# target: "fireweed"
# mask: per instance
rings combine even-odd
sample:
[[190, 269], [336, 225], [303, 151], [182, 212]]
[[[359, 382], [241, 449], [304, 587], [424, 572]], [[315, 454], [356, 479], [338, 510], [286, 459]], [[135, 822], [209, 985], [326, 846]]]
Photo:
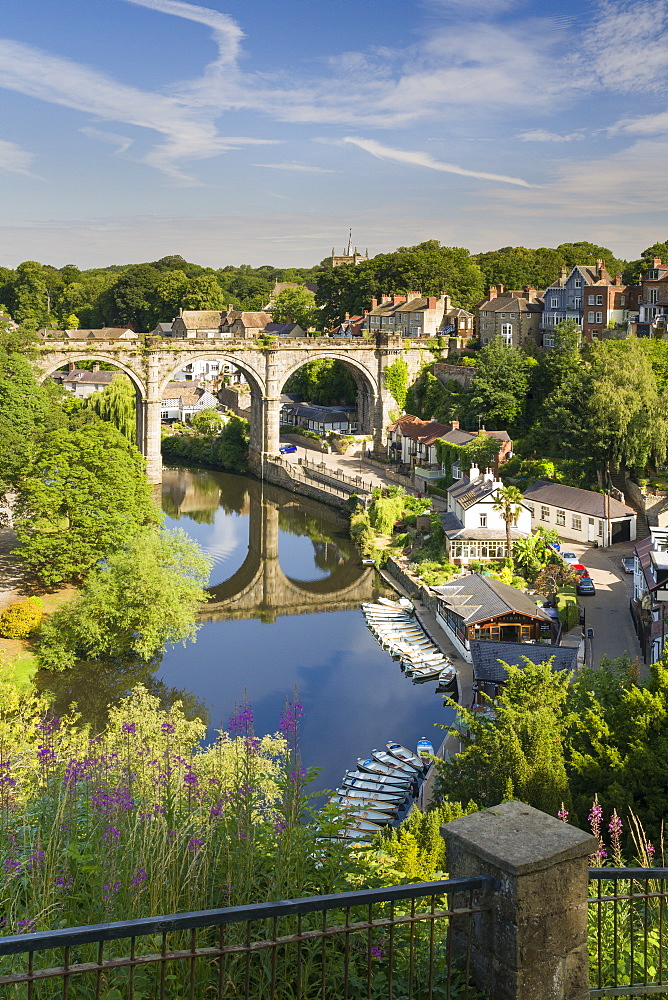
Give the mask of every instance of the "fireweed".
[[329, 812], [313, 822], [305, 789], [309, 777], [300, 765], [297, 728], [303, 710], [297, 701], [289, 702], [276, 734], [256, 737], [251, 706], [243, 704], [211, 745], [204, 747], [205, 725], [186, 719], [178, 703], [167, 712], [140, 686], [110, 711], [107, 731], [92, 739], [74, 716], [57, 720], [45, 714], [45, 704], [38, 699], [23, 700], [0, 689], [0, 915], [4, 918], [3, 933], [16, 933], [28, 925], [40, 929], [239, 904], [349, 887], [347, 879], [359, 869], [354, 854], [342, 843], [332, 844], [325, 862], [318, 858], [317, 838], [331, 835], [343, 822]]

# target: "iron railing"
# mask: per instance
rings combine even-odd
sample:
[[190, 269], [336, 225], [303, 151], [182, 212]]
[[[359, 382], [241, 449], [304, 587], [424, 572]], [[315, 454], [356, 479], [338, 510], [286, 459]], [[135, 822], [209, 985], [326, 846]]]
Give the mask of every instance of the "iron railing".
[[668, 944], [668, 868], [642, 868], [594, 868], [589, 870], [590, 886], [596, 893], [589, 896], [590, 997], [648, 997], [668, 993], [668, 962], [664, 957], [664, 942]]
[[437, 998], [475, 998], [481, 996], [469, 983], [472, 926], [475, 915], [485, 911], [493, 879], [483, 876], [360, 891], [50, 931], [0, 938], [0, 996], [20, 1000], [177, 1000], [202, 1000], [206, 997], [258, 1000], [433, 1000]]

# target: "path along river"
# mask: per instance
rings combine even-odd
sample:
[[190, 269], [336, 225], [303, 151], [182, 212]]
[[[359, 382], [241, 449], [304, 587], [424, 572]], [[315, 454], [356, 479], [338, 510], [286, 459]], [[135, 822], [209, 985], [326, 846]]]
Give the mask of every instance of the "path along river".
[[304, 709], [301, 744], [304, 764], [323, 768], [313, 788], [336, 787], [345, 769], [391, 738], [413, 748], [423, 735], [439, 746], [445, 734], [434, 723], [450, 721], [454, 713], [445, 709], [433, 682], [414, 686], [397, 664], [382, 650], [366, 626], [359, 604], [380, 594], [393, 595], [373, 568], [364, 567], [347, 534], [347, 522], [326, 506], [247, 478], [216, 472], [172, 468], [164, 471], [163, 506], [168, 527], [181, 527], [214, 558], [210, 584], [211, 600], [202, 613], [202, 625], [195, 643], [168, 649], [156, 674], [169, 687], [185, 688], [207, 705], [212, 730], [223, 728], [246, 692], [253, 709], [257, 733], [275, 732], [287, 697], [296, 689]]

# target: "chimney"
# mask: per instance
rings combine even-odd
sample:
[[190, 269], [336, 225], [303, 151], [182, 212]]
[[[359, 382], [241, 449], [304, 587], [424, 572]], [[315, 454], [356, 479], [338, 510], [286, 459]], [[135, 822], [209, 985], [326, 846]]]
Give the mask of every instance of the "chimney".
[[459, 428], [460, 425], [458, 420], [452, 420], [450, 423], [450, 430], [460, 429]]
[[492, 469], [488, 467], [485, 471], [483, 478], [483, 481], [489, 483], [494, 484], [494, 473]]
[[406, 301], [406, 296], [399, 294], [392, 294], [392, 304], [397, 305]]
[[371, 300], [371, 310], [376, 309], [378, 305], [378, 301], [376, 297], [372, 297]]
[[568, 270], [566, 266], [562, 266], [560, 269], [560, 276], [561, 280], [566, 278], [568, 274]]
[[350, 318], [350, 313], [347, 311], [346, 310], [345, 316], [345, 320], [349, 320]]
[[660, 257], [654, 257], [653, 260], [653, 268], [657, 268], [661, 267], [662, 262]]
[[443, 294], [442, 297], [444, 305], [444, 311], [447, 312], [452, 308], [451, 300], [451, 296], [447, 294]]
[[524, 297], [531, 303], [535, 302], [536, 298], [536, 287], [529, 285], [523, 286]]
[[437, 298], [434, 296], [429, 296], [427, 300], [428, 303], [427, 308], [433, 310], [437, 307], [436, 306]]
[[99, 362], [95, 362], [93, 365], [92, 370], [94, 372], [99, 372], [100, 370], [100, 366]]
[[499, 283], [498, 286], [498, 293], [499, 295], [503, 295], [504, 291], [505, 291], [503, 283]]
[[418, 290], [412, 290], [407, 292], [407, 301], [411, 301], [413, 299], [421, 297], [421, 292]]
[[490, 301], [497, 298], [498, 291], [496, 285], [491, 285], [489, 288], [488, 298]]
[[71, 372], [76, 371], [76, 364], [77, 363], [69, 361], [71, 362], [68, 362], [68, 372]]
[[600, 278], [601, 273], [606, 265], [602, 259], [597, 259], [596, 264], [596, 269], [599, 276]]
[[479, 479], [480, 475], [480, 471], [477, 465], [475, 463], [471, 465], [469, 473], [469, 481], [473, 482]]
[[618, 274], [617, 276], [616, 274], [614, 281], [614, 285], [619, 288], [622, 284], [622, 276]]
[[430, 422], [437, 422], [437, 418], [434, 416], [433, 415], [430, 419]]

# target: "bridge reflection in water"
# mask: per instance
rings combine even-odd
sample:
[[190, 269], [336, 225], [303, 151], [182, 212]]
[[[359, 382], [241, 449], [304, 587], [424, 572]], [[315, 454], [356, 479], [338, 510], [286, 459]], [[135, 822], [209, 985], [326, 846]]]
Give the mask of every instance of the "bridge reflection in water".
[[[210, 602], [200, 611], [201, 622], [257, 618], [271, 622], [282, 616], [351, 610], [359, 608], [362, 601], [374, 599], [378, 593], [378, 578], [374, 569], [363, 566], [355, 548], [345, 536], [347, 526], [344, 519], [316, 502], [299, 496], [298, 503], [290, 492], [246, 478], [210, 473], [200, 475], [190, 470], [180, 468], [163, 470], [163, 508], [172, 517], [187, 516], [195, 521], [212, 521], [215, 510], [221, 505], [240, 514], [248, 514], [248, 550], [242, 565], [226, 581], [217, 583], [210, 588]], [[316, 562], [327, 575], [317, 580], [298, 580], [282, 571], [279, 555], [279, 531], [309, 536], [316, 550]], [[224, 492], [216, 485], [223, 477], [226, 483]]]

